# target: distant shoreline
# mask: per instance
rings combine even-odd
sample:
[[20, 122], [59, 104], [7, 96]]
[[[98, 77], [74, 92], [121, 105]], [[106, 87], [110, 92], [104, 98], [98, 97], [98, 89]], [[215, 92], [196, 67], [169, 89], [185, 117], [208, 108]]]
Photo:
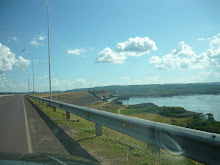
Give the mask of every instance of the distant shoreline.
[[160, 95], [131, 95], [129, 96], [125, 95], [117, 97], [120, 99], [118, 99], [119, 101], [122, 100], [128, 100], [130, 98], [152, 98], [163, 97], [167, 97], [182, 96], [186, 96], [201, 95], [220, 95], [220, 93], [216, 94], [217, 93], [213, 94], [209, 93], [210, 94], [205, 93], [207, 94], [201, 93], [197, 93], [193, 94], [174, 94], [170, 95], [172, 94], [162, 95], [158, 94]]

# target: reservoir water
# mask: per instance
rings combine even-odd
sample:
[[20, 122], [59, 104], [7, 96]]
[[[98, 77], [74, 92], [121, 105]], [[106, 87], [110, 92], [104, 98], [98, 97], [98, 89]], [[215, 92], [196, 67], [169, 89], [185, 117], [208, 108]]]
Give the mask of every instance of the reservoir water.
[[121, 100], [124, 105], [131, 105], [143, 103], [153, 103], [159, 106], [177, 106], [182, 107], [189, 111], [192, 111], [206, 114], [207, 113], [212, 113], [216, 121], [220, 121], [220, 95], [186, 95], [184, 96], [162, 97], [147, 97], [143, 98], [133, 97], [129, 98], [129, 100]]

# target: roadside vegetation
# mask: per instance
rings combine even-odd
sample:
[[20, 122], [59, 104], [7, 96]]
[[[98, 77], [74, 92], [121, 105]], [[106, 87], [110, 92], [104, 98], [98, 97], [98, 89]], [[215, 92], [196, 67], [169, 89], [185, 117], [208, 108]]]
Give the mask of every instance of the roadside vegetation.
[[[113, 102], [109, 103], [99, 99], [88, 92], [67, 92], [65, 93], [57, 93], [53, 94], [53, 99], [59, 101], [68, 103], [87, 107], [114, 113], [118, 113], [124, 115], [128, 115], [130, 116], [144, 119], [163, 123], [190, 128], [204, 131], [214, 133], [220, 134], [220, 122], [215, 121], [212, 114], [204, 114], [188, 111], [181, 107], [159, 107], [152, 103], [146, 103], [134, 105], [128, 105], [128, 106], [117, 104]], [[48, 94], [44, 93], [45, 94], [38, 94], [39, 97], [48, 97]]]
[[[51, 107], [47, 108], [47, 105], [42, 105], [37, 102], [32, 100], [35, 104], [39, 106], [43, 111], [48, 116], [71, 137], [76, 141], [92, 155], [96, 158], [103, 164], [156, 164], [201, 164], [197, 162], [182, 156], [173, 155], [169, 153], [165, 150], [161, 148], [160, 156], [152, 152], [148, 145], [144, 142], [128, 136], [105, 127], [103, 127], [103, 135], [99, 137], [95, 137], [95, 125], [94, 123], [79, 117], [72, 114], [70, 120], [65, 119], [65, 112], [59, 109], [55, 113]], [[129, 107], [112, 103], [105, 102], [96, 98], [87, 92], [73, 92], [66, 94], [62, 94], [58, 93], [53, 95], [53, 99], [69, 103], [73, 103], [75, 104], [108, 111], [116, 113], [120, 110], [120, 112], [125, 111]], [[164, 118], [164, 123], [172, 124], [171, 122], [172, 118], [164, 117], [162, 116], [152, 112], [152, 119], [156, 119], [158, 115], [161, 123], [161, 118]], [[83, 103], [80, 99], [86, 98], [94, 104], [90, 104], [87, 102]], [[138, 113], [134, 114], [142, 118], [144, 114]], [[96, 99], [92, 101], [89, 97], [90, 96]], [[180, 121], [185, 122], [180, 118], [176, 118]], [[147, 117], [149, 113], [144, 113]], [[45, 98], [49, 95], [44, 95]], [[141, 116], [138, 115], [141, 114]]]
[[220, 134], [220, 122], [215, 121], [212, 114], [211, 113], [205, 114], [188, 111], [181, 107], [168, 107], [162, 106], [164, 107], [159, 107], [151, 103], [145, 103], [141, 104], [135, 105], [130, 105], [128, 106], [124, 109], [119, 112], [122, 114], [140, 118], [168, 124], [190, 128], [208, 132]]

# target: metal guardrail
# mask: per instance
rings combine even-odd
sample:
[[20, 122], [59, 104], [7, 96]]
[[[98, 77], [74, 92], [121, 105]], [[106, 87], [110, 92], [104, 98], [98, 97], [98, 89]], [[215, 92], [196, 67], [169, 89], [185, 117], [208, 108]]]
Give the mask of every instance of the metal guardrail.
[[65, 103], [48, 99], [31, 96], [28, 96], [40, 102], [66, 111], [67, 117], [69, 119], [69, 113], [73, 114], [88, 120], [96, 123], [96, 135], [101, 137], [102, 133], [102, 126], [104, 126], [133, 137], [139, 139], [143, 141], [163, 148], [176, 155], [181, 155], [206, 164], [220, 164], [220, 135], [218, 134], [210, 133], [197, 130], [170, 125], [132, 117], [116, 114], [94, 109]]

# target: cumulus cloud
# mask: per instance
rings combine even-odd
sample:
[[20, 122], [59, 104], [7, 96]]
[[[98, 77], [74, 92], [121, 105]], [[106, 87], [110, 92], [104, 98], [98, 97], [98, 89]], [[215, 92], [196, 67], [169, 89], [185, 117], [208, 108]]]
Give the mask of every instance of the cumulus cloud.
[[117, 53], [113, 51], [108, 47], [106, 48], [100, 52], [99, 52], [98, 56], [99, 54], [99, 56], [96, 61], [96, 62], [101, 63], [123, 63], [124, 61], [127, 57], [124, 55]]
[[173, 50], [172, 53], [169, 54], [161, 57], [156, 56], [152, 56], [149, 61], [149, 63], [153, 64], [159, 69], [171, 70], [172, 69], [196, 69], [200, 68], [200, 69], [208, 66], [210, 62], [210, 60], [208, 56], [206, 54], [202, 53], [200, 55], [196, 55], [196, 54], [189, 45], [188, 45], [183, 41], [182, 41], [178, 44], [178, 48]]
[[69, 49], [68, 51], [67, 49], [67, 54], [80, 55], [82, 53], [87, 51], [84, 49]]
[[156, 43], [152, 40], [151, 40], [147, 37], [136, 37], [134, 38], [130, 38], [126, 41], [122, 43], [118, 43], [116, 46], [116, 47], [115, 51], [108, 47], [107, 47], [100, 52], [99, 52], [98, 56], [99, 56], [96, 60], [96, 62], [101, 63], [101, 62], [106, 63], [124, 63], [124, 60], [129, 56], [142, 56], [142, 55], [150, 53], [151, 50], [157, 50]]
[[157, 50], [157, 49], [156, 45], [154, 41], [149, 39], [148, 37], [140, 38], [142, 37], [136, 37], [134, 38], [130, 38], [126, 41], [122, 43], [118, 43], [116, 47], [116, 52], [121, 52], [125, 53], [129, 56], [139, 56], [143, 54], [146, 54], [150, 52], [150, 50]]
[[160, 58], [161, 57], [156, 56], [152, 56], [150, 59], [149, 63], [156, 65], [154, 66], [160, 69], [168, 69], [166, 70], [175, 69], [183, 69], [190, 68], [192, 67], [192, 63], [194, 63], [196, 59], [196, 55], [195, 52], [193, 52], [192, 48], [184, 42], [182, 41], [178, 44], [178, 48], [173, 50], [171, 54], [166, 55]]
[[210, 42], [210, 49], [215, 50], [219, 50], [220, 48], [220, 33], [219, 33], [215, 36], [214, 36]]
[[24, 71], [25, 70], [28, 65], [29, 67], [30, 61], [26, 59], [25, 59], [21, 56], [19, 56], [16, 62], [16, 64], [20, 69]]
[[207, 58], [208, 60], [209, 58], [209, 64], [213, 70], [215, 70], [220, 71], [220, 33], [219, 33], [211, 39], [209, 47], [210, 45], [210, 48], [205, 52], [201, 54], [203, 56]]
[[12, 70], [13, 65], [16, 63], [15, 54], [12, 53], [8, 47], [4, 46], [0, 43], [0, 74], [2, 74], [6, 71]]
[[36, 47], [40, 46], [42, 41], [46, 39], [46, 36], [44, 36], [40, 35], [40, 37], [38, 34], [37, 36], [33, 38], [33, 39], [29, 44]]
[[203, 80], [205, 76], [209, 78], [207, 79], [218, 80], [215, 78], [219, 78], [220, 72], [220, 34], [217, 34], [217, 35], [211, 38], [210, 40], [209, 49], [206, 51], [198, 55], [194, 52], [193, 52], [192, 48], [185, 43], [183, 41], [179, 43], [178, 48], [173, 50], [170, 54], [162, 56], [163, 57], [155, 56], [151, 57], [149, 61], [149, 63], [154, 64], [155, 67], [159, 69], [165, 70], [180, 69], [180, 70], [187, 69], [209, 69], [209, 72], [201, 72], [201, 74], [199, 74], [199, 79]]
[[4, 72], [12, 70], [13, 65], [17, 65], [20, 69], [24, 70], [30, 63], [30, 61], [23, 58], [24, 57], [19, 56], [17, 60], [15, 54], [11, 52], [10, 48], [7, 48], [9, 47], [2, 45], [0, 42], [0, 74], [3, 74]]

